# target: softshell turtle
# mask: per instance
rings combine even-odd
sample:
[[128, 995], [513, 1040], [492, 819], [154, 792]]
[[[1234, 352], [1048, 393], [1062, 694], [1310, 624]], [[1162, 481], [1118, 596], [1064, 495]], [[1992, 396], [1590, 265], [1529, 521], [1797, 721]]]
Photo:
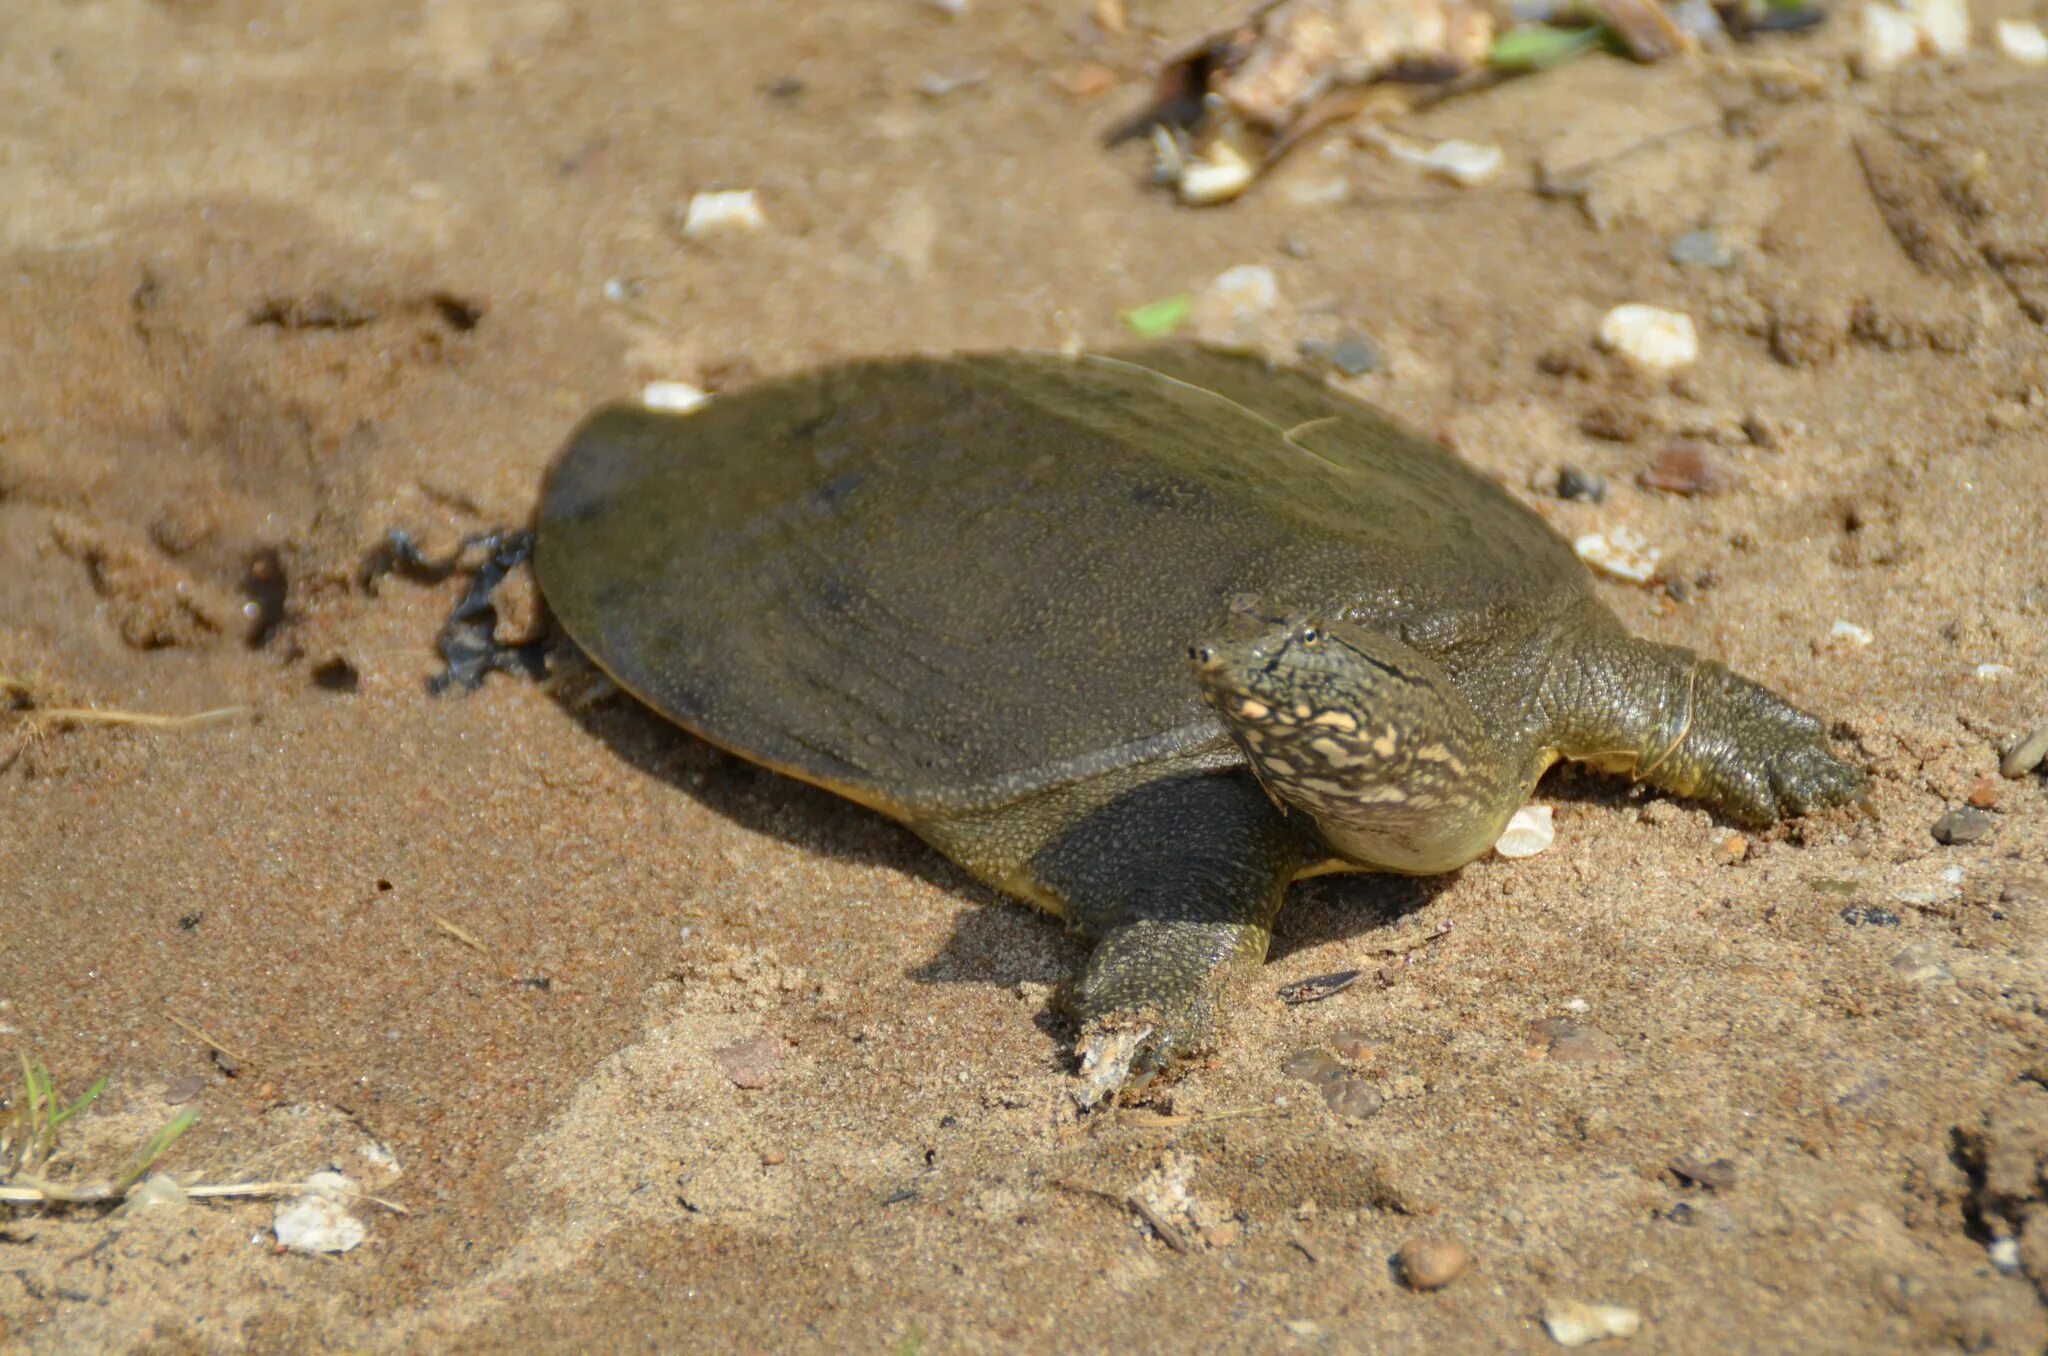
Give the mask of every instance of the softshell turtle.
[[534, 558], [542, 591], [568, 635], [628, 692], [717, 746], [895, 817], [991, 886], [1045, 906], [1095, 943], [1062, 999], [1079, 1026], [1085, 1100], [1150, 1073], [1207, 1041], [1227, 978], [1262, 961], [1288, 883], [1326, 870], [1450, 871], [1488, 850], [1547, 766], [1562, 757], [1621, 772], [1754, 823], [1858, 798], [1865, 777], [1830, 752], [1819, 722], [1709, 659], [1630, 636], [1597, 597], [1587, 569], [1536, 515], [1442, 448], [1305, 373], [1206, 348], [1159, 347], [1114, 356], [1016, 352], [860, 362], [760, 385], [683, 415], [615, 405], [590, 416], [552, 467], [538, 519]]

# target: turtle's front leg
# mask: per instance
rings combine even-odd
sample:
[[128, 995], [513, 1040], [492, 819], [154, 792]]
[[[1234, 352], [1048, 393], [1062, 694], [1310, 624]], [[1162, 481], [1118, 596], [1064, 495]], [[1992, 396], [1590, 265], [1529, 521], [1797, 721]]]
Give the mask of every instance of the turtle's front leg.
[[1833, 754], [1821, 723], [1768, 690], [1687, 649], [1625, 637], [1608, 646], [1590, 647], [1553, 673], [1545, 689], [1554, 746], [1564, 756], [1630, 775], [1676, 794], [1700, 799], [1741, 821], [1759, 823], [1861, 799], [1867, 788], [1866, 773]]
[[1061, 900], [1069, 925], [1097, 939], [1087, 963], [1063, 990], [1062, 1004], [1080, 1028], [1075, 1051], [1081, 1060], [1081, 1104], [1092, 1105], [1129, 1083], [1141, 1084], [1176, 1059], [1208, 1047], [1224, 989], [1234, 975], [1261, 965], [1286, 888], [1310, 849], [1248, 774], [1183, 775], [1142, 786], [1082, 820], [1039, 851], [1030, 867], [1041, 889]]

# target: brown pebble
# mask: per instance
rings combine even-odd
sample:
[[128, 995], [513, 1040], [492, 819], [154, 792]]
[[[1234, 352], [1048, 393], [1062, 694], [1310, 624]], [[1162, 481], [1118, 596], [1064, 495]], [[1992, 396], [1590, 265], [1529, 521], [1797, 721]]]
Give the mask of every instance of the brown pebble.
[[1742, 861], [1748, 857], [1750, 849], [1750, 840], [1744, 835], [1738, 833], [1731, 835], [1722, 842], [1721, 847], [1723, 854], [1732, 861]]
[[1204, 1233], [1203, 1240], [1211, 1248], [1228, 1248], [1241, 1241], [1244, 1233], [1244, 1226], [1242, 1222], [1232, 1218], [1214, 1226]]
[[786, 1163], [788, 1156], [785, 1150], [778, 1148], [772, 1148], [761, 1152], [760, 1161], [763, 1166], [774, 1167]]
[[1999, 800], [1999, 789], [1997, 781], [1991, 777], [1987, 776], [1979, 779], [1973, 784], [1965, 800], [1970, 807], [1981, 809], [1990, 809], [1995, 807]]
[[1334, 1113], [1348, 1120], [1364, 1120], [1376, 1115], [1384, 1105], [1384, 1099], [1375, 1087], [1361, 1078], [1347, 1076], [1337, 1078], [1322, 1085], [1325, 1104]]
[[1063, 93], [1076, 100], [1092, 99], [1110, 91], [1120, 83], [1120, 78], [1115, 71], [1099, 63], [1086, 62], [1057, 72], [1052, 77], [1053, 82]]
[[209, 1081], [204, 1075], [190, 1075], [171, 1082], [164, 1091], [163, 1100], [170, 1105], [180, 1105], [197, 1099], [207, 1088]]
[[1738, 1181], [1738, 1169], [1733, 1161], [1725, 1157], [1707, 1161], [1687, 1157], [1674, 1160], [1670, 1165], [1671, 1171], [1685, 1181], [1718, 1193], [1724, 1193], [1733, 1189]]
[[1466, 1270], [1471, 1260], [1469, 1251], [1461, 1245], [1448, 1239], [1411, 1239], [1397, 1253], [1395, 1261], [1401, 1280], [1411, 1289], [1418, 1291], [1432, 1291], [1446, 1286]]
[[1323, 1084], [1344, 1076], [1347, 1071], [1342, 1062], [1331, 1052], [1320, 1047], [1311, 1047], [1296, 1052], [1283, 1062], [1282, 1071], [1290, 1076], [1314, 1084]]
[[1377, 1051], [1369, 1032], [1358, 1029], [1347, 1029], [1336, 1033], [1331, 1037], [1330, 1046], [1338, 1056], [1355, 1061], [1363, 1061], [1371, 1058]]
[[1560, 1062], [1603, 1062], [1623, 1058], [1623, 1052], [1612, 1037], [1597, 1027], [1581, 1024], [1569, 1018], [1560, 1017], [1537, 1020], [1527, 1024], [1532, 1046], [1540, 1053]]
[[763, 1032], [717, 1050], [713, 1057], [719, 1069], [736, 1087], [755, 1091], [767, 1087], [772, 1081], [782, 1049], [781, 1039], [770, 1032]]
[[1980, 842], [1991, 834], [1995, 826], [1994, 817], [1982, 810], [1968, 807], [1961, 807], [1944, 813], [1931, 827], [1931, 833], [1937, 842], [1947, 845], [1966, 845]]
[[1640, 473], [1637, 480], [1645, 487], [1687, 496], [1718, 494], [1726, 487], [1726, 479], [1698, 444], [1683, 442], [1666, 447], [1653, 465]]

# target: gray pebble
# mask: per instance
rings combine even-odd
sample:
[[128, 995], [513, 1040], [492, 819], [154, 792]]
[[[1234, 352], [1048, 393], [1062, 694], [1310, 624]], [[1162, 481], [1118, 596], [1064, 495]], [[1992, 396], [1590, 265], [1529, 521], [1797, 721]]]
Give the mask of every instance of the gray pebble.
[[1382, 362], [1381, 352], [1372, 339], [1359, 333], [1347, 331], [1334, 340], [1305, 340], [1299, 346], [1300, 353], [1306, 359], [1332, 368], [1346, 376], [1356, 377], [1378, 370]]
[[1964, 845], [1979, 842], [1990, 835], [1995, 825], [1994, 816], [1983, 810], [1966, 806], [1947, 811], [1930, 828], [1936, 841], [1945, 845]]
[[2001, 762], [2000, 771], [2008, 779], [2020, 778], [2038, 768], [2048, 756], [2048, 723], [2043, 723], [2024, 736], [2007, 751]]
[[1345, 1076], [1348, 1071], [1344, 1063], [1328, 1050], [1318, 1047], [1313, 1047], [1297, 1051], [1283, 1062], [1282, 1071], [1288, 1075], [1316, 1085], [1328, 1084]]
[[1605, 479], [1571, 464], [1565, 464], [1559, 467], [1556, 491], [1559, 498], [1570, 500], [1582, 500], [1597, 504], [1603, 502], [1607, 491]]
[[1852, 905], [1839, 911], [1842, 921], [1852, 926], [1898, 927], [1901, 922], [1900, 915], [1891, 910], [1876, 906]]
[[1358, 1077], [1342, 1076], [1323, 1084], [1323, 1095], [1327, 1107], [1339, 1116], [1353, 1120], [1364, 1120], [1378, 1113], [1384, 1104], [1383, 1096], [1369, 1083]]
[[1675, 1160], [1670, 1164], [1671, 1170], [1686, 1182], [1712, 1191], [1724, 1193], [1733, 1190], [1737, 1183], [1739, 1175], [1737, 1165], [1730, 1159], [1724, 1157], [1711, 1160], [1701, 1160], [1688, 1157]]
[[1733, 267], [1738, 259], [1737, 252], [1713, 230], [1702, 230], [1688, 233], [1674, 240], [1669, 249], [1669, 257], [1673, 263], [1682, 266], [1727, 269]]

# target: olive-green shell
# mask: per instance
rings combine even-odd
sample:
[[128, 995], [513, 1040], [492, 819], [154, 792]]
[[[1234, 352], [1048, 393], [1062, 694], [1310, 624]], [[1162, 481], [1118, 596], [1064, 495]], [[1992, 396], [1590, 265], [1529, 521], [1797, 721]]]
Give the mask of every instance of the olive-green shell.
[[[1468, 655], [1499, 671], [1499, 650], [1592, 598], [1587, 572], [1536, 516], [1450, 454], [1306, 374], [1234, 354], [1176, 346], [1111, 357], [1023, 353], [864, 362], [764, 384], [679, 416], [619, 405], [597, 412], [576, 432], [551, 473], [540, 514], [536, 558], [542, 590], [568, 633], [629, 691], [717, 744], [908, 818], [1003, 804], [1052, 785], [1217, 742], [1218, 722], [1201, 702], [1185, 653], [1252, 601], [1261, 614], [1313, 612], [1384, 628], [1460, 672]], [[1546, 655], [1529, 655], [1531, 689]]]

